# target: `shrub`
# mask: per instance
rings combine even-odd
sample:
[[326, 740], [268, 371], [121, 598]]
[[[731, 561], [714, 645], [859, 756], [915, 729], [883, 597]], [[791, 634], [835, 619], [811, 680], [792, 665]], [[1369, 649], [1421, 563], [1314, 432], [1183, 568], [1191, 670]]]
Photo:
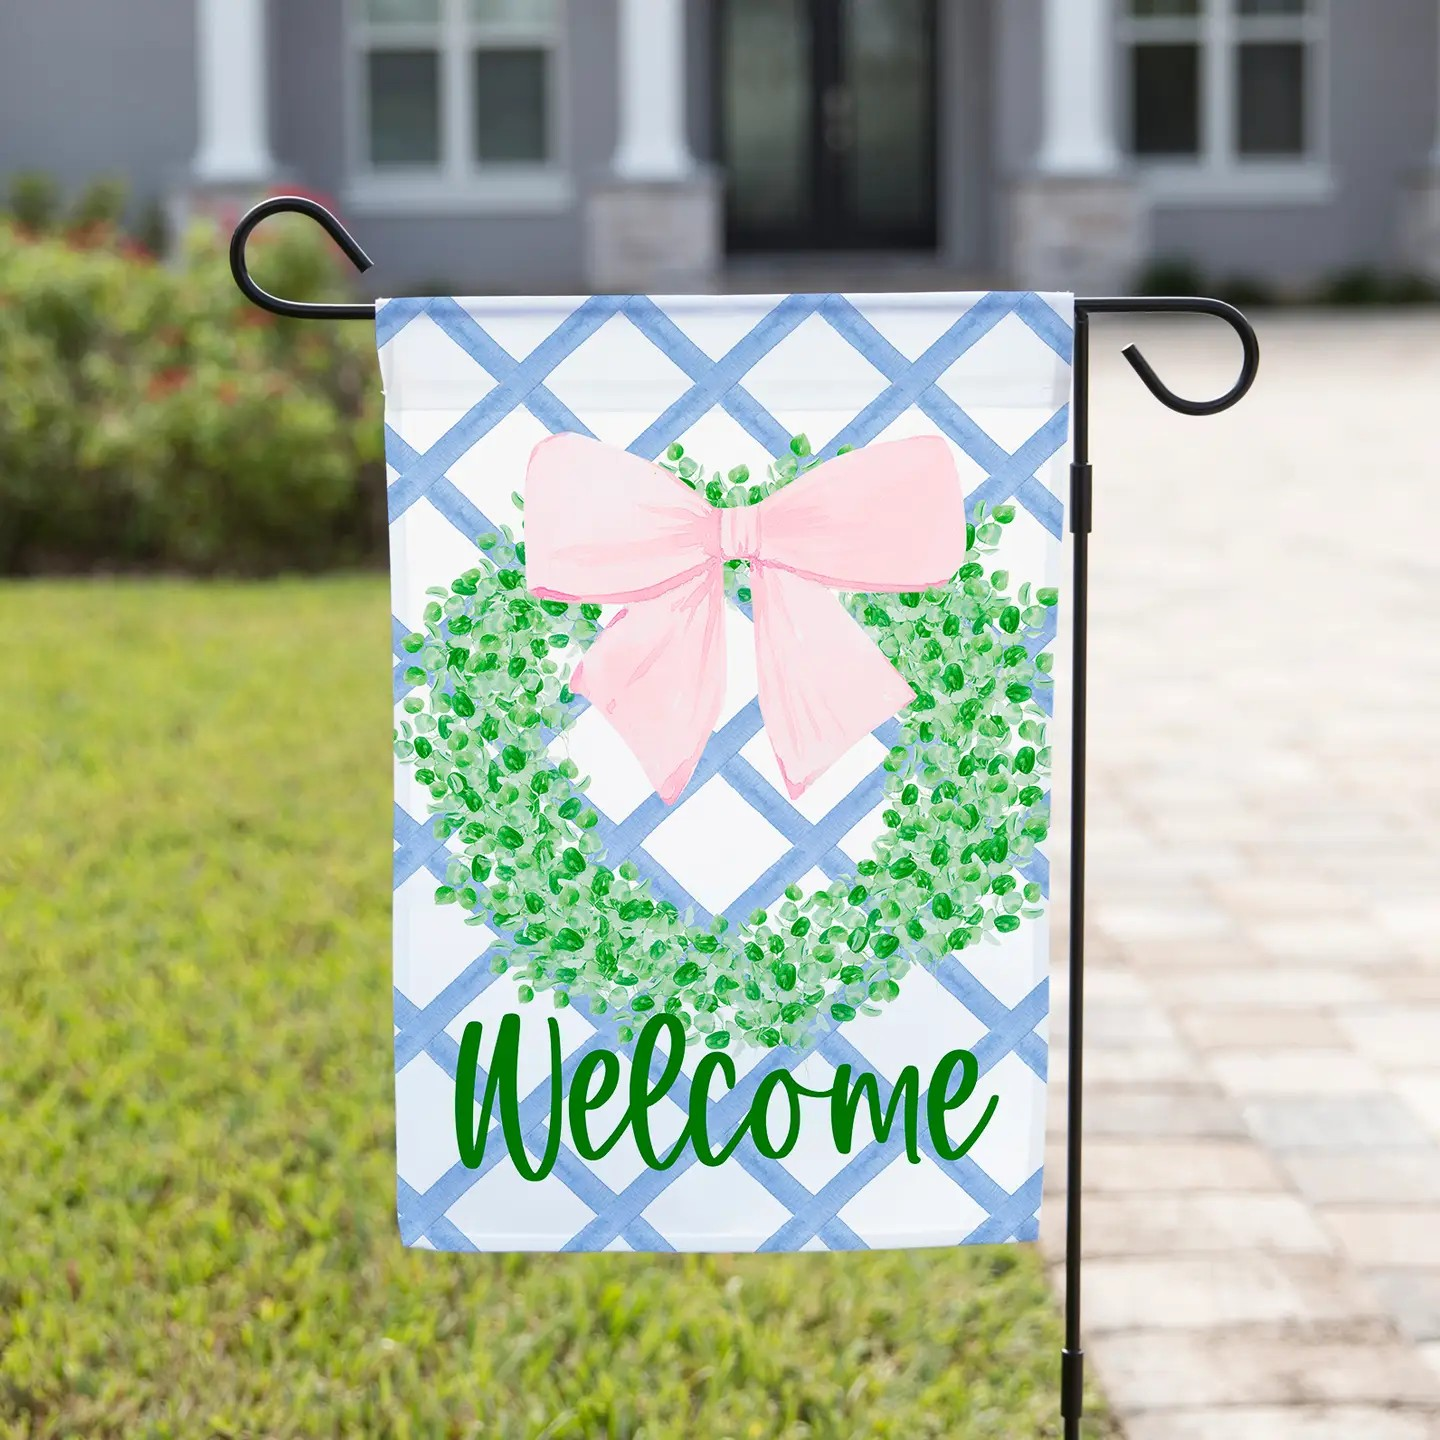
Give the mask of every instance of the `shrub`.
[[1161, 257], [1152, 261], [1141, 274], [1136, 285], [1137, 294], [1152, 296], [1213, 296], [1245, 309], [1265, 308], [1282, 303], [1283, 296], [1276, 287], [1264, 279], [1244, 274], [1236, 274], [1220, 278], [1209, 276], [1199, 264], [1186, 257]]
[[[151, 567], [203, 572], [261, 572], [359, 563], [377, 557], [384, 535], [381, 427], [372, 335], [368, 326], [320, 325], [278, 319], [249, 305], [233, 288], [220, 235], [197, 231], [179, 262], [165, 267], [116, 229], [117, 194], [94, 197], [64, 230], [43, 231], [0, 217], [0, 571]], [[272, 222], [251, 242], [258, 280], [284, 293], [307, 299], [336, 292], [341, 278], [326, 238], [312, 227]], [[35, 220], [46, 214], [37, 191], [25, 208]]]
[[1207, 281], [1203, 271], [1195, 263], [1184, 257], [1156, 257], [1144, 268], [1137, 280], [1135, 288], [1137, 294], [1148, 296], [1189, 296], [1206, 294]]
[[1386, 302], [1386, 281], [1382, 273], [1370, 267], [1356, 266], [1335, 273], [1320, 283], [1317, 294], [1319, 304], [1340, 307], [1380, 305]]
[[1389, 277], [1386, 288], [1386, 298], [1388, 303], [1396, 305], [1433, 304], [1440, 300], [1440, 287], [1427, 276], [1403, 272]]
[[43, 172], [25, 171], [13, 175], [8, 186], [7, 207], [18, 223], [32, 230], [46, 230], [59, 219], [61, 208], [59, 187], [54, 178]]
[[63, 231], [83, 237], [101, 226], [118, 226], [123, 222], [129, 199], [129, 188], [125, 178], [115, 175], [96, 176], [67, 203], [55, 178], [44, 171], [19, 171], [10, 177], [4, 208], [15, 222], [27, 232]]
[[128, 201], [128, 186], [123, 179], [116, 177], [100, 177], [91, 182], [80, 194], [71, 206], [69, 218], [72, 226], [83, 229], [97, 226], [118, 225], [123, 221]]
[[1424, 276], [1405, 272], [1390, 272], [1368, 267], [1354, 267], [1333, 274], [1321, 282], [1316, 293], [1317, 303], [1333, 306], [1399, 306], [1433, 303], [1440, 299], [1440, 287]]
[[1266, 280], [1248, 275], [1240, 274], [1226, 278], [1214, 287], [1213, 293], [1218, 297], [1244, 310], [1253, 310], [1273, 307], [1281, 303], [1281, 297], [1276, 288]]

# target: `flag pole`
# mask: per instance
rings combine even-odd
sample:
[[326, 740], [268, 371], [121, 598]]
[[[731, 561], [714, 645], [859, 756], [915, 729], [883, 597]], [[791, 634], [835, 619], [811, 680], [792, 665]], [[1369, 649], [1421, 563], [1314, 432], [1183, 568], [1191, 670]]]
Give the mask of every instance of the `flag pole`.
[[1070, 769], [1071, 803], [1069, 832], [1070, 866], [1068, 921], [1068, 1039], [1064, 1340], [1061, 1361], [1061, 1407], [1064, 1440], [1081, 1440], [1084, 1402], [1084, 1359], [1081, 1306], [1083, 1179], [1083, 1071], [1086, 863], [1089, 540], [1092, 527], [1093, 471], [1090, 459], [1090, 322], [1092, 314], [1210, 314], [1226, 320], [1240, 337], [1243, 349], [1242, 373], [1230, 390], [1216, 400], [1196, 402], [1182, 398], [1165, 386], [1136, 347], [1126, 347], [1124, 356], [1151, 393], [1171, 410], [1194, 416], [1217, 414], [1239, 402], [1253, 385], [1258, 370], [1259, 346], [1252, 325], [1238, 310], [1222, 301], [1191, 297], [1076, 298], [1072, 385], [1069, 529], [1072, 535], [1072, 639]]

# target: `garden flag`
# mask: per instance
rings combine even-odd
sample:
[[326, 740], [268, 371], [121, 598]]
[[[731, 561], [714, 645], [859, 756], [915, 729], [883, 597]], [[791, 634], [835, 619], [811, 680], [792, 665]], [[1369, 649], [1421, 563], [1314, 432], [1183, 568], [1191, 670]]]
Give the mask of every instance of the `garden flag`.
[[984, 294], [385, 300], [376, 319], [386, 404], [395, 661], [394, 993], [400, 1231], [406, 1244], [448, 1250], [800, 1250], [1006, 1242], [1036, 1237], [1044, 1134], [1051, 669], [1072, 341], [1070, 296]]

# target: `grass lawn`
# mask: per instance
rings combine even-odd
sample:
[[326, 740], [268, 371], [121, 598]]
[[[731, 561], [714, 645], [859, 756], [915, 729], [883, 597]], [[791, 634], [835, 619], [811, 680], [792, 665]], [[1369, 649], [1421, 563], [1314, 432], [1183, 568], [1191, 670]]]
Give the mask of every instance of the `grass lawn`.
[[0, 587], [5, 686], [0, 874], [0, 1437], [406, 1436], [593, 1437], [884, 1437], [1018, 1440], [1053, 1435], [1060, 1327], [1035, 1253], [1017, 1248], [778, 1258], [472, 1257], [403, 1250], [394, 1222], [389, 926], [391, 840], [389, 624], [384, 581], [374, 577], [260, 585], [49, 583]]

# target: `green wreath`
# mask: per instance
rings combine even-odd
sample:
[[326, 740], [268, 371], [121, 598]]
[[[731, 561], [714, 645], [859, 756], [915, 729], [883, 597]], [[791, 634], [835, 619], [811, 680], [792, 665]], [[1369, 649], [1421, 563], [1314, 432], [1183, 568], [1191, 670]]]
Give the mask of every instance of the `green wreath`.
[[[904, 738], [886, 756], [885, 829], [852, 877], [807, 895], [797, 886], [732, 930], [721, 916], [707, 927], [653, 893], [631, 860], [608, 861], [577, 765], [550, 755], [551, 743], [575, 718], [566, 678], [599, 629], [600, 606], [536, 599], [525, 588], [524, 545], [508, 531], [478, 537], [486, 563], [429, 592], [424, 631], [405, 638], [407, 684], [427, 691], [405, 698], [394, 751], [429, 791], [436, 834], [461, 840], [435, 900], [460, 905], [501, 937], [489, 951], [495, 973], [511, 972], [522, 1004], [548, 991], [559, 1008], [582, 996], [594, 1013], [613, 1013], [624, 1041], [655, 1011], [671, 1012], [708, 1047], [804, 1045], [825, 1017], [837, 1023], [874, 1013], [898, 995], [907, 969], [1015, 929], [1043, 914], [1041, 888], [1019, 872], [1048, 829], [1046, 716], [1035, 693], [1051, 683], [1052, 656], [1031, 651], [1057, 593], [1022, 583], [1011, 597], [1009, 573], [986, 564], [1015, 508], [977, 506], [964, 564], [949, 587], [920, 593], [847, 596], [846, 604], [917, 693], [898, 721]], [[710, 476], [675, 443], [661, 462], [716, 506], [753, 504], [817, 463], [802, 435], [757, 484], [744, 466]], [[745, 562], [731, 561], [725, 574], [728, 597], [748, 602]]]

